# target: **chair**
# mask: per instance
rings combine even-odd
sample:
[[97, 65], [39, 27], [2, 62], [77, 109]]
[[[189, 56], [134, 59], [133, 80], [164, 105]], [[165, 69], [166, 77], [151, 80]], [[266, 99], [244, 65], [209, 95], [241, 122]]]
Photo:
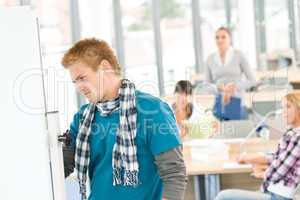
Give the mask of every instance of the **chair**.
[[213, 137], [216, 138], [220, 139], [229, 138], [245, 138], [253, 128], [254, 127], [254, 123], [250, 120], [231, 120], [227, 121], [222, 121], [221, 124], [219, 134], [217, 134]]

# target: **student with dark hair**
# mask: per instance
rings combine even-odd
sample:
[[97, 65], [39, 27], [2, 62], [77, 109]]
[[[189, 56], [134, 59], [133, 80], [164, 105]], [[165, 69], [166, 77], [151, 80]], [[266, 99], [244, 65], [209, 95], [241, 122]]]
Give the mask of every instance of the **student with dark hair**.
[[188, 95], [192, 95], [193, 93], [193, 86], [190, 81], [186, 80], [181, 80], [176, 83], [174, 93], [184, 93]]
[[185, 80], [180, 80], [182, 81], [178, 81], [175, 87], [174, 93], [175, 95], [175, 103], [173, 104], [173, 108], [177, 117], [177, 119], [184, 120], [189, 119], [191, 116], [193, 112], [193, 104], [191, 103], [191, 99], [193, 92], [193, 87], [191, 83], [189, 81]]
[[[193, 101], [193, 86], [190, 81], [186, 80], [181, 80], [176, 83], [174, 93], [175, 100], [172, 106], [174, 112], [176, 117], [176, 122], [180, 129], [180, 134], [183, 139], [187, 135], [189, 131], [186, 123], [194, 123], [199, 125], [197, 133], [199, 137], [203, 137], [205, 135], [209, 135], [210, 130], [209, 126], [211, 122], [215, 129], [217, 128], [217, 124], [215, 119], [210, 119], [209, 114], [205, 114], [204, 108], [198, 103]], [[207, 130], [203, 130], [203, 126], [205, 129]]]

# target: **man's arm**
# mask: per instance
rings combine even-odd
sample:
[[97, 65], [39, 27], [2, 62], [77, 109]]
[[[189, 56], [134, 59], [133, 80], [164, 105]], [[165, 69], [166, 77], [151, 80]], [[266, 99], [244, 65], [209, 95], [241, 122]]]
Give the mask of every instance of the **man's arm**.
[[69, 131], [65, 131], [67, 132], [63, 135], [66, 137], [63, 147], [63, 154], [64, 166], [64, 170], [65, 178], [69, 176], [74, 170], [75, 164], [75, 159], [74, 161], [75, 155], [75, 149], [73, 144], [74, 144], [70, 135]]
[[162, 196], [168, 200], [182, 200], [184, 199], [184, 195], [187, 182], [187, 177], [185, 164], [183, 159], [182, 148], [183, 147], [177, 147], [167, 151], [155, 156], [155, 162], [158, 168], [159, 174], [163, 182], [164, 190], [164, 195]]

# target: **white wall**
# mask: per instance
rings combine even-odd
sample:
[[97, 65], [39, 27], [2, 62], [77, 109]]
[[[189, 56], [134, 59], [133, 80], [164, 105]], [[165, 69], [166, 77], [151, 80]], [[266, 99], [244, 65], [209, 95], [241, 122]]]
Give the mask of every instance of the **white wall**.
[[0, 61], [1, 71], [0, 87], [1, 95], [0, 101], [1, 109], [0, 121], [1, 125], [0, 138], [0, 157], [1, 161], [0, 170], [0, 195], [1, 199], [10, 200], [24, 199], [37, 200], [52, 200], [52, 193], [49, 162], [48, 145], [44, 126], [45, 120], [43, 116], [44, 110], [42, 87], [41, 72], [39, 65], [39, 57], [36, 22], [29, 9], [25, 8], [16, 7], [14, 8], [0, 8], [0, 23], [1, 27], [0, 36], [0, 53], [1, 57]]

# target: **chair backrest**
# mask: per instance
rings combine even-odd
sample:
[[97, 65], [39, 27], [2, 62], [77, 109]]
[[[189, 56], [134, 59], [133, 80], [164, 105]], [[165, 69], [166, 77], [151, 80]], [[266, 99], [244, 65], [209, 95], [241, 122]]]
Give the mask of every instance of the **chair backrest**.
[[219, 134], [216, 134], [214, 138], [242, 138], [246, 137], [253, 128], [254, 127], [254, 123], [250, 120], [231, 120], [229, 121], [222, 121], [220, 124], [220, 129]]
[[298, 185], [295, 192], [293, 199], [296, 200], [300, 200], [300, 184], [298, 184]]
[[263, 116], [270, 112], [270, 111], [279, 110], [277, 109], [281, 108], [281, 100], [276, 100], [272, 101], [254, 101], [252, 104], [252, 109], [253, 111], [258, 113], [259, 115]]
[[287, 125], [285, 121], [283, 120], [282, 115], [278, 115], [276, 118], [268, 119], [266, 123], [269, 128], [270, 132], [270, 139], [277, 139], [281, 138], [283, 134], [287, 129]]

